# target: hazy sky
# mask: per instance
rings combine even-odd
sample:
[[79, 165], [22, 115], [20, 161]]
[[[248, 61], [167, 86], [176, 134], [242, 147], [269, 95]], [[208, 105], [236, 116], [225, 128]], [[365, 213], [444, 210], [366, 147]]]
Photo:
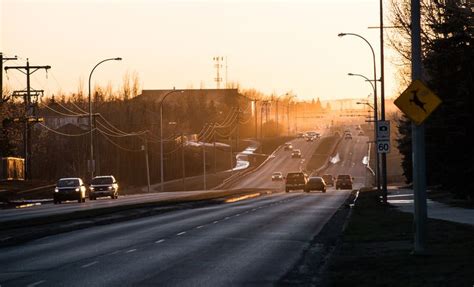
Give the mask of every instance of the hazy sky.
[[[31, 83], [35, 89], [44, 89], [49, 96], [59, 89], [68, 92], [77, 92], [80, 77], [83, 81], [86, 93], [89, 73], [95, 64], [105, 58], [122, 57], [124, 61], [103, 63], [94, 73], [93, 82], [104, 86], [111, 82], [115, 88], [119, 87], [126, 72], [137, 72], [144, 89], [198, 88], [203, 84], [205, 88], [216, 88], [212, 56], [223, 56], [228, 58], [228, 82], [238, 82], [242, 88], [254, 88], [268, 94], [281, 95], [291, 90], [303, 99], [366, 98], [371, 91], [370, 86], [360, 78], [346, 76], [348, 72], [359, 73], [371, 78], [373, 69], [371, 50], [362, 40], [355, 37], [337, 38], [338, 32], [352, 32], [365, 36], [373, 45], [379, 66], [379, 31], [367, 26], [379, 26], [379, 0], [245, 1], [178, 1], [110, 0], [104, 1], [54, 0], [1, 0], [1, 35], [0, 50], [6, 56], [18, 55], [23, 60], [8, 62], [4, 65], [24, 65], [27, 57], [32, 65], [52, 65], [47, 79], [43, 70], [36, 72]], [[4, 74], [4, 82], [18, 89], [23, 89], [26, 83], [25, 76], [17, 71], [8, 71], [8, 79]], [[394, 68], [386, 59], [386, 97], [392, 97], [395, 91]]]

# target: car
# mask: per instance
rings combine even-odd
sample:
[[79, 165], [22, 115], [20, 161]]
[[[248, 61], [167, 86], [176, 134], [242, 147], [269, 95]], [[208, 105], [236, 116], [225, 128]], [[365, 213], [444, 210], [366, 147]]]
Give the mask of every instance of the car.
[[285, 143], [284, 146], [284, 150], [287, 151], [294, 149], [293, 148], [292, 144], [290, 143]]
[[344, 135], [344, 139], [348, 140], [346, 139], [352, 139], [352, 134], [351, 133], [347, 133]]
[[288, 172], [285, 178], [285, 192], [287, 193], [291, 190], [305, 190], [308, 177], [307, 176], [304, 172]]
[[278, 181], [283, 180], [283, 176], [282, 172], [273, 172], [271, 177], [272, 181]]
[[297, 138], [304, 138], [305, 134], [301, 132], [297, 134]]
[[89, 199], [94, 200], [98, 197], [109, 196], [113, 199], [118, 199], [118, 191], [119, 187], [117, 182], [114, 176], [110, 175], [105, 176], [97, 176], [92, 179], [91, 184], [89, 188]]
[[334, 186], [334, 177], [332, 175], [326, 174], [321, 177], [324, 179], [324, 180], [327, 186]]
[[85, 202], [86, 196], [86, 186], [81, 178], [62, 178], [58, 180], [58, 181], [54, 190], [53, 196], [53, 200], [54, 204], [57, 204], [67, 200], [76, 200], [80, 203]]
[[312, 136], [307, 136], [306, 139], [307, 142], [313, 142], [315, 138]]
[[319, 190], [323, 192], [324, 194], [326, 191], [326, 184], [323, 178], [318, 176], [310, 176], [308, 180], [304, 191], [307, 193], [308, 193], [312, 190]]
[[365, 135], [364, 134], [364, 132], [363, 131], [359, 131], [358, 135], [361, 136]]
[[291, 157], [294, 158], [300, 158], [302, 157], [301, 152], [301, 150], [299, 149], [294, 149], [291, 154]]
[[336, 179], [336, 189], [351, 189], [352, 191], [353, 185], [353, 179], [350, 175], [344, 174], [340, 174], [342, 175], [338, 175]]

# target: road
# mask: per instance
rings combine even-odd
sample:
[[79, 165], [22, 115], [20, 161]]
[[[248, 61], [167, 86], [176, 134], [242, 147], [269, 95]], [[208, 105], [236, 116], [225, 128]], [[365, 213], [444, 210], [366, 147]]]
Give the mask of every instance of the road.
[[[300, 192], [279, 193], [238, 202], [184, 210], [180, 210], [134, 220], [84, 229], [47, 237], [19, 245], [0, 249], [0, 286], [173, 286], [272, 285], [295, 265], [302, 252], [349, 195], [350, 191], [330, 188], [327, 193], [313, 192], [308, 194]], [[355, 186], [362, 186], [365, 167], [360, 163], [366, 152], [366, 137], [355, 137], [339, 145], [339, 152], [342, 160], [329, 168], [333, 172], [355, 174]], [[278, 187], [282, 183], [271, 182], [269, 175], [275, 170], [286, 172], [300, 167], [301, 160], [289, 158], [287, 152], [278, 151], [273, 158], [255, 173], [244, 178], [236, 187]], [[299, 139], [294, 141], [295, 147], [300, 147], [305, 158], [315, 147], [316, 143], [307, 143]]]
[[257, 171], [253, 172], [247, 176], [240, 178], [238, 182], [234, 183], [230, 188], [249, 188], [256, 187], [273, 189], [284, 190], [284, 181], [271, 181], [271, 177], [272, 173], [277, 171], [281, 172], [285, 175], [291, 171], [299, 171], [304, 168], [307, 162], [320, 142], [319, 140], [312, 142], [307, 142], [302, 138], [295, 139], [291, 142], [294, 149], [300, 149], [302, 154], [302, 158], [291, 158], [291, 151], [286, 151], [281, 148], [275, 151], [273, 155], [267, 160], [266, 164], [260, 167]]

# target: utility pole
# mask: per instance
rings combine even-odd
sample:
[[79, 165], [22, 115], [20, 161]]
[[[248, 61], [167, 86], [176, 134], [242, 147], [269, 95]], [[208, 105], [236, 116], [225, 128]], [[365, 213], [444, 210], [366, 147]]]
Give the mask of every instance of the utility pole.
[[258, 115], [257, 110], [258, 112], [257, 105], [257, 100], [255, 99], [253, 99], [254, 105], [254, 113], [255, 111], [254, 117], [255, 133], [255, 139], [258, 139]]
[[[425, 133], [424, 124], [418, 125], [412, 122], [412, 143], [413, 165], [413, 178], [414, 200], [414, 227], [415, 231], [414, 242], [414, 254], [425, 254], [426, 230], [427, 213], [426, 190], [426, 179], [425, 156]], [[412, 47], [411, 49], [412, 63], [411, 67], [412, 71], [412, 81], [421, 80], [422, 76], [421, 46], [420, 7], [420, 0], [411, 0], [411, 37]]]
[[229, 138], [230, 154], [230, 171], [232, 177], [233, 174], [233, 153], [232, 142], [232, 138], [230, 134]]
[[8, 57], [4, 57], [2, 53], [0, 51], [0, 104], [8, 100], [8, 98], [3, 96], [3, 63], [9, 60], [16, 60], [18, 59], [17, 56], [11, 57], [13, 58]]
[[236, 144], [237, 150], [239, 146], [240, 136], [240, 107], [239, 105], [237, 112], [236, 133]]
[[290, 136], [290, 99], [288, 99], [287, 112], [287, 123], [288, 135], [286, 136]]
[[279, 136], [279, 120], [278, 109], [278, 105], [279, 99], [277, 98], [275, 102], [276, 102], [276, 106], [275, 110], [276, 116], [275, 114], [276, 122], [276, 136]]
[[263, 111], [265, 104], [265, 102], [262, 102], [262, 104], [260, 108], [261, 109], [260, 118], [260, 136], [263, 140], [264, 135], [263, 130]]
[[204, 138], [202, 143], [203, 151], [203, 190], [207, 190], [206, 181], [206, 158], [205, 145]]
[[216, 147], [216, 135], [214, 132], [213, 139], [213, 150], [214, 164], [213, 168], [214, 172], [214, 176], [216, 185], [217, 185], [217, 165], [216, 154], [217, 156]]
[[150, 187], [151, 187], [150, 182], [149, 164], [148, 149], [148, 142], [146, 136], [144, 139], [144, 145], [142, 145], [142, 150], [144, 151], [145, 155], [146, 168], [147, 182], [147, 190], [149, 194], [151, 190]]
[[25, 112], [25, 122], [23, 138], [24, 144], [25, 173], [25, 179], [31, 179], [31, 142], [29, 118], [33, 116], [33, 108], [35, 104], [31, 102], [32, 95], [32, 91], [30, 83], [30, 76], [35, 72], [40, 69], [48, 70], [52, 66], [30, 66], [28, 58], [26, 66], [7, 66], [3, 69], [6, 71], [13, 69], [17, 70], [21, 72], [26, 75], [27, 81], [27, 88], [26, 92], [23, 97], [24, 98]]
[[181, 133], [181, 146], [182, 144], [181, 152], [181, 156], [182, 174], [182, 179], [183, 191], [187, 190], [186, 189], [185, 180], [185, 150], [184, 135], [182, 131]]

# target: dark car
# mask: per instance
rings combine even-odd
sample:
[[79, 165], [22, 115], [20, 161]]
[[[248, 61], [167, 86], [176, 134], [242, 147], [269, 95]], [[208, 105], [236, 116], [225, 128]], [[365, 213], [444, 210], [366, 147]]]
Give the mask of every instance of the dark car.
[[299, 149], [294, 149], [291, 154], [291, 157], [294, 158], [300, 158], [302, 157], [301, 150]]
[[349, 175], [338, 175], [336, 179], [336, 189], [352, 189], [352, 184], [353, 184], [352, 180], [353, 178]]
[[324, 179], [324, 180], [327, 186], [334, 186], [334, 177], [332, 175], [326, 174], [321, 177]]
[[292, 144], [290, 143], [285, 143], [284, 146], [284, 150], [287, 151], [294, 149], [293, 148]]
[[56, 186], [54, 190], [53, 199], [54, 204], [57, 204], [67, 200], [76, 200], [80, 203], [85, 202], [86, 194], [86, 188], [81, 178], [62, 178], [58, 180], [58, 181]]
[[93, 178], [90, 186], [89, 199], [94, 200], [98, 197], [106, 196], [110, 196], [113, 200], [118, 198], [118, 184], [115, 179], [113, 175], [109, 175], [107, 176], [97, 176]]
[[326, 184], [323, 178], [322, 177], [318, 177], [314, 176], [316, 177], [310, 177], [307, 183], [305, 188], [305, 192], [309, 192], [312, 190], [319, 190], [323, 192], [324, 194], [326, 191]]
[[291, 172], [287, 174], [285, 184], [285, 191], [288, 192], [291, 190], [305, 190], [307, 181], [307, 175], [303, 172]]

